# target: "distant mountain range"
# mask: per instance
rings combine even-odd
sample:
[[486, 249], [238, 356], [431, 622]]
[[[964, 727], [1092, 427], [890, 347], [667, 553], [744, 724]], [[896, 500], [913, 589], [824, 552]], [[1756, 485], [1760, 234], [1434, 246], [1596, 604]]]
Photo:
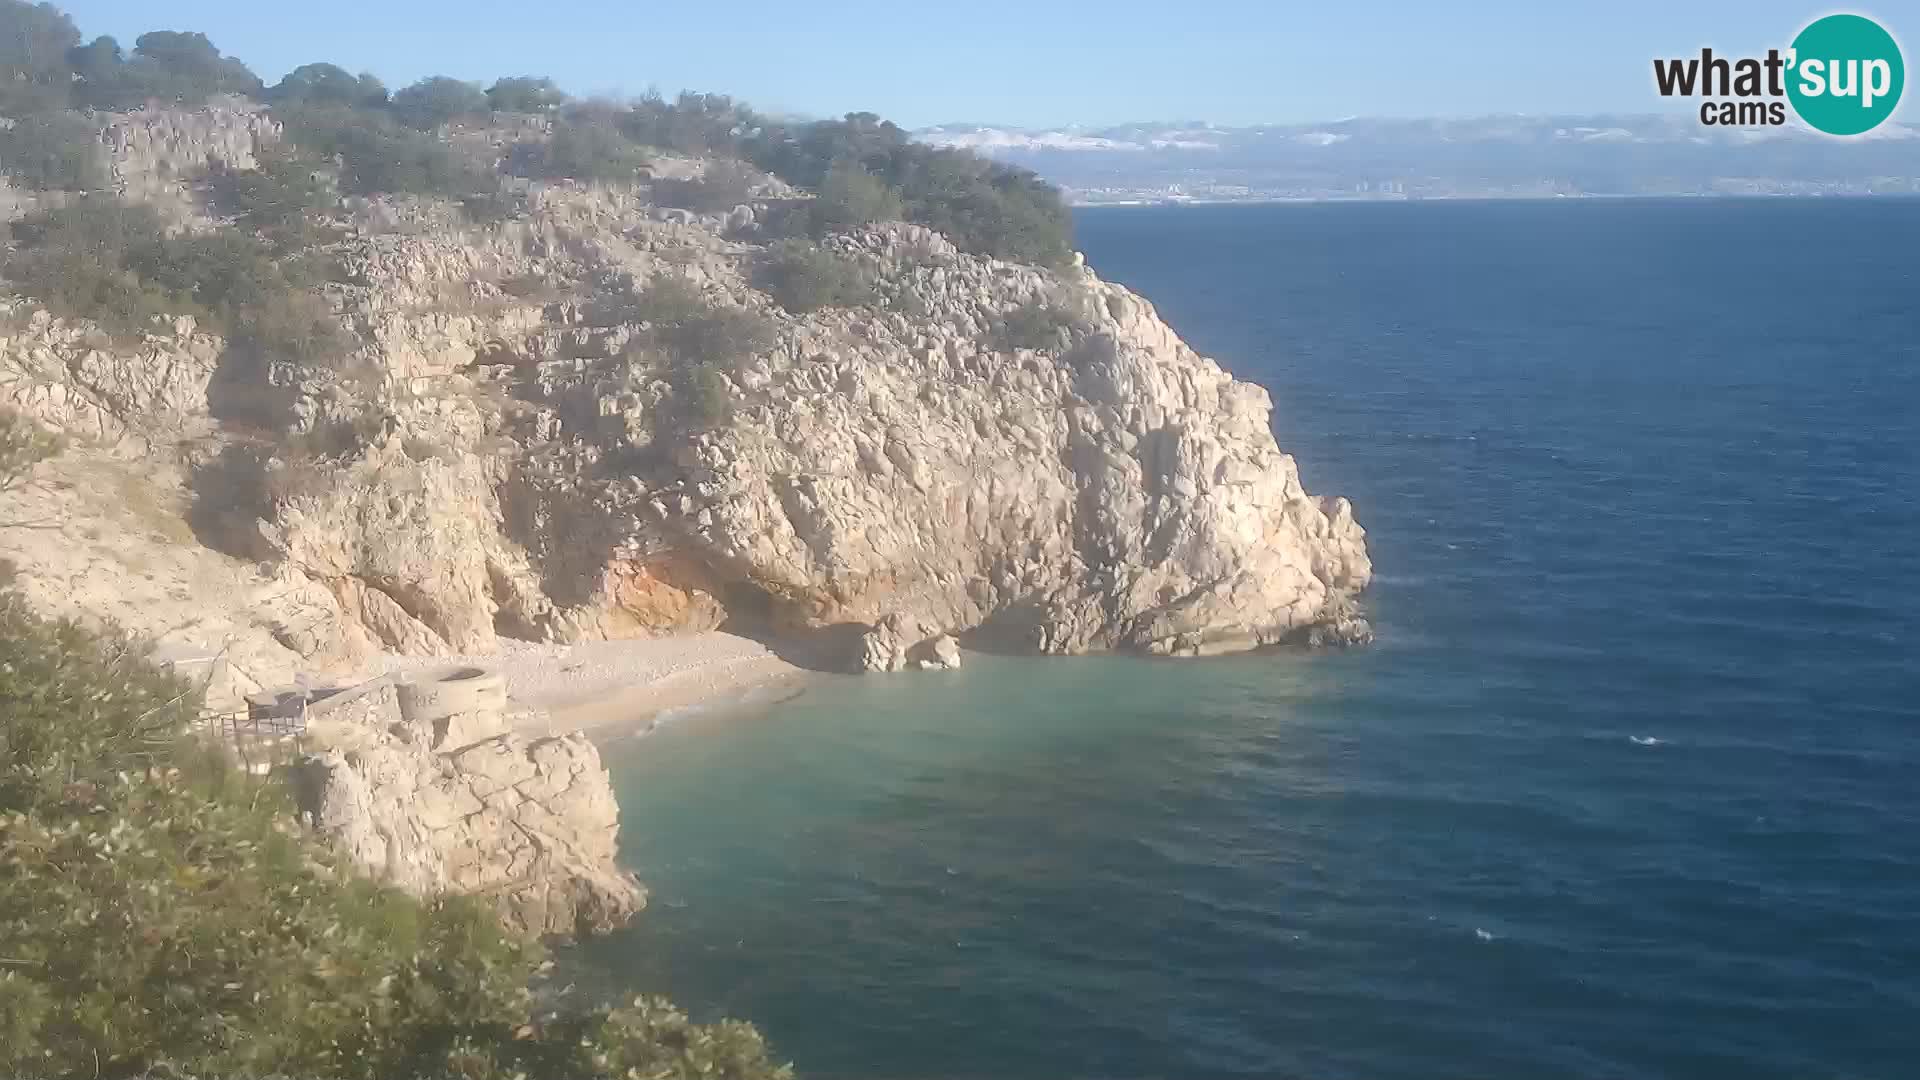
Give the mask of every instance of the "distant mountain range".
[[1222, 127], [1200, 122], [1034, 130], [946, 124], [915, 133], [924, 142], [970, 149], [1035, 171], [1057, 184], [1078, 204], [1291, 199], [1518, 197], [1726, 194], [1920, 194], [1920, 126], [1889, 122], [1860, 139], [1835, 139], [1802, 126], [1728, 128], [1702, 125], [1692, 113], [1677, 114], [1503, 115], [1461, 119], [1349, 119], [1317, 124]]

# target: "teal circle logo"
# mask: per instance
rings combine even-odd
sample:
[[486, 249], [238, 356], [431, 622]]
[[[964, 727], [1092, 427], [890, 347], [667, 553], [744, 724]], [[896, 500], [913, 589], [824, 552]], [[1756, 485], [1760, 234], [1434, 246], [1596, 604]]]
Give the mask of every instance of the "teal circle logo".
[[1835, 14], [1818, 19], [1804, 28], [1793, 41], [1787, 90], [1792, 106], [1802, 120], [1819, 131], [1838, 136], [1853, 136], [1872, 130], [1891, 115], [1900, 99], [1904, 83], [1904, 63], [1893, 36], [1873, 20], [1854, 14]]

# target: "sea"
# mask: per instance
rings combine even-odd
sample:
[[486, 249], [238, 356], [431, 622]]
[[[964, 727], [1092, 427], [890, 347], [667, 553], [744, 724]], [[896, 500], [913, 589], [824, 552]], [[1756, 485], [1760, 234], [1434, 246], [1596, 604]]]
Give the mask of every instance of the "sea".
[[1273, 393], [1273, 430], [1313, 491], [1352, 498], [1378, 573], [1365, 601], [1379, 634], [1371, 648], [1185, 660], [969, 656], [962, 672], [816, 680], [794, 699], [721, 714], [687, 714], [606, 750], [623, 808], [623, 856], [652, 889], [652, 906], [633, 927], [571, 955], [581, 979], [618, 994], [665, 992], [701, 1018], [750, 1018], [803, 1076], [858, 1078], [1313, 1078], [1317, 1080], [1896, 1080], [1920, 1076], [1920, 201], [1688, 199], [1325, 204], [1097, 209], [1078, 215], [1079, 244], [1096, 271], [1147, 296], [1194, 347]]

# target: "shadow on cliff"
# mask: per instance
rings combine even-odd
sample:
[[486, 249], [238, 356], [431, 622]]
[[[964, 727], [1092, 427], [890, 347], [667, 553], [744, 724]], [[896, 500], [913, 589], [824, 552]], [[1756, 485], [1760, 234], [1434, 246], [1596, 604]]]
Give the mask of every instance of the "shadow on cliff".
[[728, 616], [717, 630], [756, 641], [784, 661], [805, 670], [841, 674], [857, 671], [856, 660], [860, 651], [861, 638], [868, 628], [865, 624], [847, 623], [815, 628], [800, 627], [780, 617], [773, 599], [752, 585], [738, 584], [728, 589], [722, 601]]
[[259, 561], [268, 560], [274, 552], [261, 530], [262, 517], [270, 511], [273, 495], [268, 473], [275, 451], [262, 440], [239, 440], [222, 447], [216, 455], [193, 464], [188, 482], [193, 499], [186, 515], [187, 524], [201, 545], [237, 558]]

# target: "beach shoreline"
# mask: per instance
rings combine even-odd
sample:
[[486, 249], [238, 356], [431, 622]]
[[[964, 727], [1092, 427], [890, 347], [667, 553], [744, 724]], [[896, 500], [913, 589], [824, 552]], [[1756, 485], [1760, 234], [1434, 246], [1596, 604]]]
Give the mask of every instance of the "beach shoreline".
[[545, 735], [579, 731], [598, 741], [646, 732], [664, 712], [695, 707], [722, 706], [773, 692], [798, 692], [813, 673], [783, 658], [758, 641], [718, 630], [682, 636], [560, 644], [505, 642], [495, 652], [426, 658], [388, 656], [380, 673], [395, 676], [442, 667], [472, 665], [504, 675], [517, 728], [524, 734]]

